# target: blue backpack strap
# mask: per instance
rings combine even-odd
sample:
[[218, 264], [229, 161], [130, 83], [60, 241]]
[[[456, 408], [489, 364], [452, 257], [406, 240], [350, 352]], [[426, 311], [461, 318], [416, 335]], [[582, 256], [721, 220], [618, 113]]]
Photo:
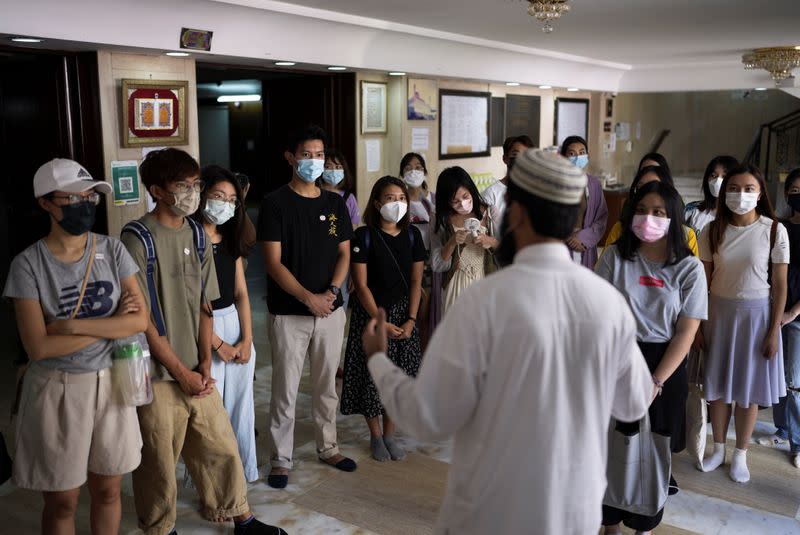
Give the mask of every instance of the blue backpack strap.
[[187, 217], [186, 219], [193, 231], [193, 239], [196, 251], [201, 264], [203, 263], [206, 246], [205, 233], [202, 225], [193, 219]]
[[160, 336], [166, 336], [166, 331], [162, 315], [159, 304], [154, 277], [156, 258], [155, 246], [152, 235], [147, 227], [139, 221], [132, 221], [123, 226], [122, 233], [129, 232], [135, 235], [142, 242], [145, 249], [146, 259], [146, 275], [152, 315], [154, 324]]

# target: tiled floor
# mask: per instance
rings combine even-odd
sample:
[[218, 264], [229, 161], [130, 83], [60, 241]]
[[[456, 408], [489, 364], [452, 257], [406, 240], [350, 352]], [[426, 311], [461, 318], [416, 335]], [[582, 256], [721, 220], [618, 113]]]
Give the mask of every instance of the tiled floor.
[[[262, 480], [250, 485], [249, 496], [253, 511], [265, 521], [282, 526], [292, 535], [319, 534], [429, 534], [444, 484], [451, 449], [448, 443], [422, 444], [408, 438], [403, 439], [406, 448], [413, 453], [402, 462], [378, 463], [369, 459], [367, 430], [362, 417], [339, 417], [339, 439], [343, 453], [362, 463], [356, 474], [344, 474], [321, 464], [316, 458], [310, 412], [310, 385], [306, 373], [302, 383], [297, 415], [296, 440], [296, 463], [288, 488], [283, 491], [273, 490]], [[754, 480], [743, 486], [729, 480], [724, 470], [709, 474], [701, 474], [681, 455], [675, 461], [675, 474], [683, 490], [669, 500], [663, 524], [655, 533], [668, 534], [783, 535], [800, 534], [800, 471], [789, 464], [787, 452], [754, 446], [749, 455]], [[256, 407], [260, 466], [267, 471], [266, 416], [269, 400], [271, 370], [265, 332], [266, 316], [263, 279], [259, 275], [260, 259], [254, 258], [248, 271], [257, 347]], [[41, 499], [38, 494], [13, 488], [7, 484], [0, 488], [0, 534], [28, 535], [38, 532]], [[181, 488], [179, 495], [178, 531], [183, 535], [228, 534], [233, 532], [229, 525], [216, 525], [203, 521], [196, 511], [198, 505], [195, 491]], [[0, 341], [0, 416], [0, 428], [6, 436], [9, 428], [7, 416], [11, 401], [13, 378], [9, 355], [9, 337], [5, 334]], [[123, 534], [138, 534], [129, 476], [124, 483]], [[88, 501], [84, 491], [78, 517], [78, 534], [88, 533]], [[758, 433], [769, 432], [769, 411], [761, 411]]]

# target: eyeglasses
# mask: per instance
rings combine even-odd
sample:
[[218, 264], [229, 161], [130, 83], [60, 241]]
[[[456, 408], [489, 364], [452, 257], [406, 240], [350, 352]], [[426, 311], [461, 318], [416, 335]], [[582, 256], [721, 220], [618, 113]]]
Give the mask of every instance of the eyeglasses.
[[176, 193], [186, 193], [192, 190], [200, 192], [205, 188], [205, 183], [199, 180], [194, 182], [177, 182], [173, 184]]
[[232, 197], [228, 198], [222, 193], [218, 191], [214, 191], [216, 192], [209, 193], [207, 197], [208, 200], [212, 200], [224, 202], [228, 202], [233, 203], [234, 207], [237, 208], [240, 206], [240, 201], [236, 197]]
[[96, 193], [91, 193], [87, 195], [76, 194], [62, 195], [51, 195], [50, 198], [53, 199], [64, 199], [68, 200], [67, 205], [73, 205], [78, 204], [84, 202], [89, 202], [95, 205], [98, 205], [101, 199], [100, 194]]

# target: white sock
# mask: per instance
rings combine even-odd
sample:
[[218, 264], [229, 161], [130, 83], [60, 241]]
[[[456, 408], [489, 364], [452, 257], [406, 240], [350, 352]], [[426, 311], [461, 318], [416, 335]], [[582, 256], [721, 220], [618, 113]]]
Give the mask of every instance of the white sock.
[[750, 480], [750, 473], [746, 461], [747, 450], [742, 450], [737, 448], [734, 452], [731, 464], [730, 472], [730, 476], [733, 481], [740, 483], [744, 483]]
[[725, 443], [715, 443], [713, 452], [711, 456], [703, 460], [701, 465], [698, 465], [698, 469], [704, 472], [709, 472], [715, 470], [725, 462]]
[[800, 453], [796, 453], [798, 454], [794, 454], [793, 459], [793, 463], [795, 467], [800, 468]]

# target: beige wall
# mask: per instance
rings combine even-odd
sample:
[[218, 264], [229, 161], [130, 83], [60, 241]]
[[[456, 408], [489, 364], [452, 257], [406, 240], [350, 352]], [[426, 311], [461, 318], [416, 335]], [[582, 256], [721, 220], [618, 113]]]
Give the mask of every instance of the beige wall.
[[[379, 74], [357, 73], [358, 90], [357, 123], [357, 160], [355, 168], [357, 175], [357, 197], [363, 210], [374, 182], [383, 175], [398, 175], [400, 161], [403, 155], [412, 150], [412, 128], [429, 127], [429, 149], [421, 152], [425, 158], [429, 173], [428, 184], [435, 190], [436, 178], [443, 169], [452, 166], [461, 166], [471, 174], [489, 174], [500, 179], [505, 173], [505, 166], [502, 161], [502, 147], [492, 147], [491, 156], [440, 161], [438, 157], [439, 131], [438, 119], [434, 121], [408, 121], [406, 111], [407, 77], [391, 77]], [[553, 145], [555, 98], [562, 97], [590, 99], [590, 126], [589, 145], [590, 153], [599, 153], [601, 124], [598, 120], [601, 100], [605, 97], [602, 93], [554, 91], [522, 86], [510, 87], [503, 84], [494, 84], [457, 80], [437, 79], [439, 89], [444, 89], [489, 92], [495, 97], [504, 97], [509, 94], [541, 96], [539, 143], [543, 146]], [[388, 112], [387, 134], [360, 134], [360, 84], [362, 80], [388, 83], [387, 104]], [[366, 173], [366, 139], [381, 139], [381, 171]]]
[[[622, 180], [628, 183], [632, 179], [641, 156], [646, 153], [661, 129], [668, 129], [672, 131], [659, 151], [666, 157], [674, 175], [695, 175], [703, 172], [708, 161], [716, 155], [728, 154], [740, 159], [745, 155], [759, 125], [771, 121], [800, 107], [800, 100], [779, 90], [769, 90], [764, 92], [753, 92], [744, 100], [742, 91], [721, 91], [666, 93], [642, 93], [620, 94], [616, 99], [615, 121], [631, 123], [631, 151], [627, 152], [626, 142], [618, 142], [616, 150], [609, 162], [612, 172], [619, 173]], [[641, 123], [641, 138], [637, 140], [635, 134], [637, 121]]]
[[[141, 163], [142, 155], [142, 148], [123, 148], [121, 141], [121, 79], [188, 80], [187, 109], [188, 145], [176, 147], [186, 151], [197, 159], [199, 155], [195, 63], [194, 59], [175, 58], [103, 51], [98, 51], [100, 95], [105, 173], [106, 179], [111, 180], [111, 162], [117, 160], [136, 160]], [[125, 223], [146, 213], [146, 194], [140, 185], [141, 195], [140, 204], [120, 207], [115, 206], [109, 195], [107, 199], [109, 235], [117, 236]]]

